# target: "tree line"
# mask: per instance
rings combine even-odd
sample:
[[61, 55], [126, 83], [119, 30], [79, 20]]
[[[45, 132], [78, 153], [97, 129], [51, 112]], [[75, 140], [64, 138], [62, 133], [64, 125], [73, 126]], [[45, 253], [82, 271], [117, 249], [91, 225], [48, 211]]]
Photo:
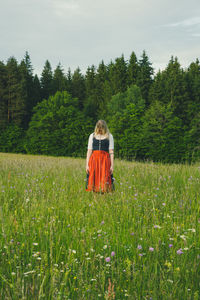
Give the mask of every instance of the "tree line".
[[92, 64], [83, 75], [79, 67], [73, 72], [69, 68], [66, 74], [60, 62], [53, 71], [50, 62], [46, 61], [40, 77], [33, 73], [33, 68], [30, 57], [27, 51], [20, 64], [14, 57], [10, 57], [6, 63], [0, 60], [0, 152], [6, 152], [70, 156], [85, 156], [89, 134], [93, 131], [97, 119], [106, 119], [115, 140], [115, 152], [117, 157], [128, 159], [161, 161], [170, 163], [189, 162], [194, 162], [200, 159], [200, 65], [198, 59], [190, 64], [188, 68], [182, 69], [177, 57], [172, 57], [164, 70], [160, 70], [155, 74], [151, 62], [144, 50], [139, 60], [133, 51], [127, 61], [123, 55], [106, 64], [102, 60], [97, 67]]

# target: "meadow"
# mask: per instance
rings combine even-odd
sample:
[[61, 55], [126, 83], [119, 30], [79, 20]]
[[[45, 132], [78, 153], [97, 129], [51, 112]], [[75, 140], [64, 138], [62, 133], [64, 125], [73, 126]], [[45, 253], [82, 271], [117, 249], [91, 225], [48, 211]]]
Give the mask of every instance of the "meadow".
[[98, 194], [85, 191], [85, 159], [0, 153], [0, 299], [7, 299], [102, 299], [181, 299], [200, 299], [200, 163], [189, 165], [131, 162], [115, 160], [115, 192], [106, 194]]

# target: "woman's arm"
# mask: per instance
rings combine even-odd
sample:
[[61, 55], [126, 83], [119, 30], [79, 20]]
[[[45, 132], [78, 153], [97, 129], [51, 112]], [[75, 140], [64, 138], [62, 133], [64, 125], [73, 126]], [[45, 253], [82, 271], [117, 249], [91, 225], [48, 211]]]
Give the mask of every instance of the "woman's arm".
[[111, 169], [110, 167], [111, 175], [113, 173], [114, 169], [114, 149], [110, 149], [109, 151], [111, 162]]
[[86, 162], [86, 172], [89, 173], [89, 160], [92, 153], [92, 149], [88, 149], [87, 153]]

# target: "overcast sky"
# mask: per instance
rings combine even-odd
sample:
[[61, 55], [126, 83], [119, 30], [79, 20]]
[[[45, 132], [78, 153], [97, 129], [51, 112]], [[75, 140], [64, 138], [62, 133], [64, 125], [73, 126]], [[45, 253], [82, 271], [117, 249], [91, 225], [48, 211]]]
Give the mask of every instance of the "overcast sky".
[[34, 68], [34, 73], [41, 74], [45, 61], [49, 60], [53, 69], [60, 62], [66, 73], [69, 67], [74, 71], [79, 66], [83, 73], [93, 63], [96, 67], [103, 59], [106, 64], [123, 54], [127, 61], [133, 50], [139, 59], [144, 49], [156, 70], [165, 68], [172, 55], [177, 56], [182, 66], [186, 67], [193, 61], [200, 57], [200, 0], [4, 0], [0, 0], [0, 60], [6, 62], [10, 56], [14, 56], [20, 62], [27, 50], [29, 54]]

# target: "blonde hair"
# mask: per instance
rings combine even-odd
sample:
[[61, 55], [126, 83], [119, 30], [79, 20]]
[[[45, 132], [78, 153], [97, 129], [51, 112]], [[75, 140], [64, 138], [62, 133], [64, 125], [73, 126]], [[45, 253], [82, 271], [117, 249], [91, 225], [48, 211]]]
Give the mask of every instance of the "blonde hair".
[[105, 121], [103, 120], [99, 120], [96, 124], [95, 129], [94, 131], [95, 135], [102, 134], [100, 135], [105, 135], [108, 139], [109, 135], [109, 130]]

